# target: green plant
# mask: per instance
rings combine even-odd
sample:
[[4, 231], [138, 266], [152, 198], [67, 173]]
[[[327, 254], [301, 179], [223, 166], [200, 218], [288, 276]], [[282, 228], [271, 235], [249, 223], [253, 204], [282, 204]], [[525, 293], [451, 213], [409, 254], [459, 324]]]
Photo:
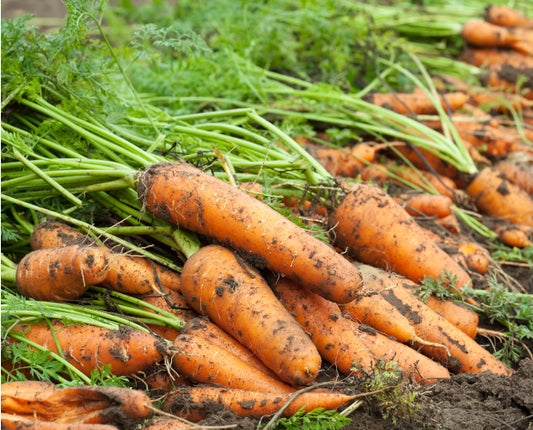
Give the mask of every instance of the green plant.
[[274, 430], [335, 430], [340, 429], [351, 423], [353, 421], [348, 417], [344, 416], [338, 412], [321, 408], [316, 409], [307, 413], [306, 414], [303, 408], [292, 416], [287, 418], [280, 418], [271, 429]]

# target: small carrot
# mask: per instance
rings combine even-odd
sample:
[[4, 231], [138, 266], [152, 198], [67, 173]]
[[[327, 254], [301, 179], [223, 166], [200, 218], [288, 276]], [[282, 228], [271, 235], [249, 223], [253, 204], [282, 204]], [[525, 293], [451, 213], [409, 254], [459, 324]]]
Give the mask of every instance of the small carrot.
[[182, 285], [181, 290], [188, 303], [198, 312], [209, 317], [209, 319], [230, 334], [251, 351], [283, 380], [295, 386], [308, 385], [317, 377], [321, 362], [320, 356], [314, 345], [300, 326], [277, 299], [266, 282], [257, 271], [243, 261], [233, 251], [218, 245], [208, 245], [195, 252], [184, 264], [181, 275]]
[[473, 198], [478, 209], [490, 215], [508, 220], [518, 224], [524, 224], [529, 226], [533, 226], [533, 197], [517, 185], [508, 180], [505, 175], [495, 170], [490, 167], [486, 167], [477, 174], [465, 190]]
[[365, 143], [360, 143], [348, 148], [335, 148], [322, 146], [318, 147], [313, 146], [308, 150], [314, 157], [318, 159], [328, 172], [335, 176], [348, 177], [354, 178], [358, 176], [362, 167], [366, 165], [366, 162], [371, 162], [375, 160], [376, 154], [376, 147]]
[[[374, 368], [378, 361], [397, 362], [406, 375], [410, 375], [422, 383], [434, 382], [439, 379], [449, 377], [449, 372], [442, 366], [405, 345], [395, 341], [378, 333], [370, 334], [361, 327], [350, 322], [343, 315], [338, 305], [315, 294], [287, 279], [281, 278], [273, 283], [272, 287], [286, 308], [294, 315], [296, 319], [307, 331], [324, 359], [335, 365], [341, 372], [347, 375], [362, 372], [367, 372]], [[401, 319], [406, 321], [406, 325], [410, 327], [406, 319], [398, 313]], [[391, 318], [390, 323], [395, 325], [396, 321]], [[418, 340], [425, 342], [417, 336], [413, 335]]]
[[478, 47], [466, 46], [460, 54], [460, 60], [478, 67], [485, 67], [497, 65], [510, 65], [520, 69], [523, 68], [533, 67], [533, 59], [527, 54], [517, 51], [504, 48]]
[[489, 251], [485, 248], [479, 244], [469, 241], [471, 242], [461, 242], [458, 246], [458, 251], [465, 257], [468, 267], [473, 270], [483, 275], [487, 273], [489, 265], [491, 260]]
[[[426, 115], [437, 114], [438, 111], [433, 102], [433, 100], [424, 93], [419, 92], [415, 93], [374, 93], [366, 97], [367, 101], [376, 105], [404, 114]], [[452, 112], [458, 109], [468, 100], [468, 96], [461, 92], [449, 92], [439, 96], [440, 103], [444, 109], [450, 109]]]
[[491, 4], [486, 7], [484, 14], [485, 20], [493, 24], [506, 27], [528, 27], [533, 28], [533, 20], [516, 10], [507, 6], [494, 4]]
[[28, 252], [17, 265], [16, 274], [16, 285], [19, 291], [24, 295], [38, 300], [42, 300], [62, 302], [76, 299], [86, 292], [89, 287], [100, 283], [106, 279], [109, 268], [109, 260], [110, 254], [107, 249], [100, 247], [77, 245], [66, 247], [42, 249]]
[[528, 54], [533, 54], [533, 47], [518, 36], [512, 33], [508, 28], [495, 25], [479, 19], [473, 19], [464, 23], [461, 34], [464, 40], [469, 44], [482, 47], [507, 47]]
[[415, 216], [444, 217], [452, 214], [452, 199], [448, 196], [420, 193], [409, 194], [400, 196], [400, 199], [403, 200], [403, 205], [406, 211], [411, 215]]
[[172, 366], [179, 373], [184, 375], [189, 379], [194, 382], [227, 387], [279, 393], [291, 393], [295, 391], [293, 387], [277, 379], [267, 375], [253, 366], [243, 361], [231, 352], [214, 344], [204, 337], [194, 335], [180, 334], [174, 341], [172, 352]]
[[307, 232], [267, 205], [233, 186], [208, 174], [188, 164], [163, 162], [155, 164], [139, 175], [137, 189], [140, 200], [146, 208], [156, 216], [185, 228], [210, 237], [254, 259], [255, 264], [260, 268], [268, 267], [274, 271], [306, 284], [312, 290], [336, 302], [346, 302], [352, 300], [360, 287], [360, 279], [355, 268], [327, 244], [311, 236]]
[[446, 252], [439, 248], [436, 243], [428, 239], [426, 234], [415, 221], [392, 197], [376, 186], [361, 183], [355, 185], [336, 209], [331, 213], [329, 222], [335, 234], [337, 245], [348, 250], [355, 258], [362, 262], [390, 269], [416, 282], [420, 281], [427, 276], [438, 278], [447, 271], [456, 278], [454, 288], [461, 291], [472, 283], [467, 273], [452, 260]]
[[179, 418], [159, 417], [154, 417], [145, 422], [142, 426], [140, 430], [163, 430], [186, 429], [191, 429], [191, 423]]
[[507, 160], [502, 160], [492, 165], [495, 170], [504, 174], [508, 180], [514, 183], [522, 188], [530, 194], [533, 194], [533, 168], [530, 163], [518, 163]]
[[508, 246], [522, 248], [533, 246], [533, 241], [529, 238], [533, 238], [533, 228], [530, 226], [518, 224], [504, 226], [502, 225], [495, 226], [492, 230], [497, 233], [500, 241]]
[[371, 289], [383, 295], [387, 301], [396, 307], [411, 323], [415, 329], [418, 336], [429, 342], [445, 345], [450, 355], [446, 354], [446, 348], [420, 345], [420, 349], [423, 353], [440, 362], [454, 372], [479, 373], [490, 371], [497, 374], [508, 375], [512, 373], [511, 369], [506, 366], [497, 358], [450, 322], [412, 295], [407, 288], [403, 287], [404, 279], [396, 274], [374, 267], [366, 265], [359, 265], [359, 269], [364, 279], [366, 288]]
[[196, 317], [187, 322], [180, 332], [183, 334], [189, 334], [204, 337], [212, 343], [231, 352], [245, 362], [255, 367], [259, 370], [268, 375], [277, 378], [274, 372], [265, 365], [255, 354], [218, 326], [207, 319], [203, 317]]
[[[513, 109], [521, 111], [531, 106], [533, 102], [518, 94], [499, 91], [489, 91], [486, 89], [483, 91], [475, 92], [470, 94], [471, 102], [483, 110], [490, 110], [491, 112], [502, 113], [506, 113]], [[489, 121], [489, 125], [497, 127], [499, 126], [498, 122], [493, 118]], [[532, 62], [532, 68], [533, 66], [533, 60]]]
[[533, 67], [522, 68], [507, 64], [490, 66], [485, 73], [481, 74], [480, 79], [483, 85], [490, 88], [492, 90], [497, 90], [505, 92], [517, 93], [529, 100], [533, 100]]
[[15, 328], [27, 339], [53, 352], [58, 353], [58, 344], [61, 349], [64, 357], [67, 361], [86, 375], [90, 376], [92, 371], [105, 365], [110, 365], [112, 374], [119, 376], [127, 376], [147, 369], [163, 359], [168, 354], [168, 345], [157, 337], [149, 333], [127, 327], [123, 329], [117, 330], [79, 324], [65, 325], [59, 321], [53, 321], [52, 327], [37, 324], [25, 325], [19, 325]]

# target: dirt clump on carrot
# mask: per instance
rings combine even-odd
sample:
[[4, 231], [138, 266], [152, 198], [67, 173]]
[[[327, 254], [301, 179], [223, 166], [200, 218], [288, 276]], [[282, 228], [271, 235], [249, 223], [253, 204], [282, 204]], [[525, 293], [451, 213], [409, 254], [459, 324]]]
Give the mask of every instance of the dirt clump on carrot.
[[155, 164], [140, 174], [137, 180], [137, 192], [144, 207], [158, 217], [184, 228], [217, 240], [222, 244], [238, 251], [244, 258], [253, 257], [256, 266], [261, 262], [263, 266], [285, 275], [299, 282], [305, 283], [308, 288], [329, 299], [338, 302], [347, 302], [352, 300], [360, 289], [360, 277], [355, 269], [329, 245], [313, 237], [307, 232], [267, 205], [228, 183], [214, 177], [191, 165], [180, 163], [163, 162]]

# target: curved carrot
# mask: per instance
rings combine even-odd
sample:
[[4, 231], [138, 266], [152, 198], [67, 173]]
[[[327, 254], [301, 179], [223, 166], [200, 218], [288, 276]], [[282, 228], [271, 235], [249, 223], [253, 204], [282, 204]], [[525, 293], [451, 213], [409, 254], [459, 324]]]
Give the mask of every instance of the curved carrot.
[[317, 293], [337, 302], [346, 302], [353, 299], [360, 287], [360, 278], [355, 269], [329, 245], [311, 236], [305, 231], [265, 204], [242, 191], [188, 164], [163, 162], [153, 165], [139, 176], [137, 189], [140, 199], [145, 207], [156, 216], [193, 231], [214, 238], [223, 243], [254, 259], [255, 264], [260, 268], [268, 267], [277, 272], [303, 283]]
[[527, 54], [533, 54], [533, 47], [527, 43], [521, 38], [513, 33], [507, 28], [492, 24], [483, 20], [473, 19], [464, 24], [461, 34], [464, 40], [470, 44], [483, 47], [508, 47]]
[[450, 356], [444, 348], [419, 345], [423, 353], [440, 362], [454, 372], [480, 373], [486, 371], [490, 371], [497, 374], [508, 375], [512, 373], [511, 369], [506, 366], [488, 351], [455, 326], [415, 297], [403, 286], [404, 278], [375, 267], [364, 265], [359, 265], [359, 269], [364, 278], [365, 286], [383, 295], [387, 301], [396, 307], [405, 317], [409, 319], [416, 331], [417, 335], [427, 341], [446, 346]]
[[110, 253], [106, 248], [78, 245], [74, 245], [66, 247], [41, 249], [32, 251], [24, 256], [17, 266], [16, 273], [16, 286], [23, 295], [39, 300], [55, 301], [62, 302], [76, 299], [86, 292], [91, 285], [99, 284], [106, 279], [109, 266]]
[[377, 186], [361, 183], [355, 185], [331, 215], [329, 222], [335, 233], [336, 241], [339, 246], [346, 249], [360, 261], [384, 268], [388, 268], [416, 282], [422, 281], [427, 275], [437, 279], [447, 271], [457, 279], [454, 286], [459, 292], [472, 282], [467, 273], [444, 251], [431, 241], [410, 215], [390, 196]]
[[224, 387], [239, 388], [278, 393], [293, 393], [295, 389], [280, 380], [267, 375], [253, 366], [245, 362], [229, 351], [214, 344], [204, 337], [194, 335], [180, 334], [174, 341], [172, 352], [172, 366], [179, 373], [184, 375], [191, 380], [199, 383], [220, 385]]
[[[206, 418], [213, 409], [213, 404], [219, 405], [214, 410], [222, 410], [231, 411], [241, 416], [258, 417], [271, 415], [277, 412], [290, 401], [292, 394], [288, 393], [265, 392], [242, 389], [216, 387], [197, 386], [193, 387], [184, 387], [170, 393], [163, 406], [163, 410], [191, 421], [196, 422]], [[283, 412], [283, 416], [292, 416], [303, 407], [306, 413], [321, 407], [327, 410], [335, 410], [347, 405], [351, 401], [359, 396], [349, 395], [336, 392], [315, 392], [311, 391], [299, 394], [295, 399], [291, 401]]]
[[[424, 93], [418, 92], [412, 93], [374, 93], [366, 97], [367, 101], [374, 104], [394, 111], [398, 113], [406, 114], [429, 115], [439, 113], [431, 98]], [[454, 111], [463, 106], [468, 100], [468, 96], [461, 91], [442, 94], [439, 97], [442, 108]]]
[[486, 7], [484, 15], [485, 20], [493, 24], [506, 27], [529, 27], [533, 28], [533, 19], [529, 18], [518, 11], [512, 8], [503, 5], [491, 4]]
[[314, 345], [300, 326], [277, 299], [266, 282], [259, 273], [249, 266], [230, 250], [218, 245], [210, 245], [202, 248], [193, 254], [184, 264], [181, 275], [182, 281], [181, 291], [189, 304], [198, 312], [207, 316], [216, 324], [234, 337], [256, 355], [283, 380], [295, 386], [308, 385], [317, 377], [321, 362], [320, 356]]
[[524, 224], [529, 226], [533, 226], [533, 197], [517, 185], [508, 180], [505, 175], [495, 170], [490, 167], [486, 167], [477, 174], [465, 190], [473, 198], [478, 209], [490, 215], [511, 221], [517, 224]]
[[67, 361], [86, 375], [90, 376], [93, 370], [105, 365], [110, 365], [112, 374], [119, 376], [128, 376], [140, 371], [146, 370], [165, 357], [168, 352], [168, 345], [152, 334], [131, 328], [117, 330], [85, 325], [65, 325], [59, 321], [53, 321], [53, 329], [46, 325], [19, 325], [15, 328], [21, 331], [25, 338], [53, 352], [58, 353], [56, 339]]
[[503, 225], [495, 226], [492, 230], [497, 233], [500, 241], [508, 246], [522, 248], [533, 246], [533, 227], [528, 226], [520, 224], [516, 224], [509, 226], [501, 226]]
[[[449, 373], [444, 367], [405, 345], [377, 333], [370, 334], [357, 325], [344, 318], [338, 305], [315, 294], [289, 280], [282, 278], [273, 284], [273, 288], [287, 309], [294, 315], [297, 320], [307, 331], [324, 359], [335, 365], [341, 372], [348, 375], [360, 371], [367, 372], [374, 368], [378, 361], [397, 362], [407, 375], [413, 376], [417, 380], [423, 383], [434, 382], [442, 378], [449, 378]], [[391, 314], [390, 325], [396, 325]], [[405, 318], [400, 314], [401, 320]], [[372, 336], [376, 338], [367, 339]]]

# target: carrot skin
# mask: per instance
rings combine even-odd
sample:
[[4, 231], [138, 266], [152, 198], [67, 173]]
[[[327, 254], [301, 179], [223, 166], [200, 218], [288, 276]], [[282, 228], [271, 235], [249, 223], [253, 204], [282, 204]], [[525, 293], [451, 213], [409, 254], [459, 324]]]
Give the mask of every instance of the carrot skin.
[[174, 340], [173, 351], [172, 365], [175, 370], [193, 381], [206, 384], [216, 384], [224, 387], [235, 388], [242, 388], [254, 390], [281, 393], [290, 393], [296, 390], [280, 380], [267, 375], [251, 365], [243, 361], [231, 352], [212, 343], [205, 338], [194, 335], [181, 334]]
[[338, 302], [347, 302], [353, 299], [360, 287], [360, 277], [351, 265], [329, 245], [312, 237], [304, 230], [264, 203], [252, 197], [245, 192], [190, 165], [179, 163], [158, 163], [153, 165], [139, 176], [137, 189], [139, 197], [145, 207], [156, 216], [185, 228], [215, 239], [236, 250], [244, 256], [251, 257], [259, 269], [268, 267], [275, 272], [284, 274], [329, 299]]
[[[111, 365], [111, 372], [117, 376], [128, 376], [140, 371], [146, 370], [164, 358], [168, 353], [168, 345], [157, 337], [149, 333], [129, 328], [116, 330], [84, 325], [64, 325], [58, 321], [53, 321], [53, 327], [57, 340], [63, 352], [64, 358], [89, 377], [93, 370], [107, 364]], [[58, 351], [52, 331], [48, 325], [24, 325], [16, 326], [27, 339], [36, 343], [53, 352], [58, 353]]]
[[505, 27], [517, 27], [533, 28], [533, 19], [529, 18], [516, 10], [506, 6], [494, 4], [491, 4], [486, 7], [484, 15], [485, 20], [493, 24]]
[[47, 248], [53, 248], [63, 246], [80, 244], [81, 245], [96, 245], [96, 241], [91, 237], [80, 232], [74, 228], [64, 223], [53, 220], [45, 220], [36, 225], [30, 237], [30, 243], [32, 250]]
[[317, 376], [321, 365], [321, 358], [316, 348], [300, 326], [278, 300], [266, 282], [256, 270], [248, 265], [229, 249], [218, 245], [210, 245], [202, 248], [192, 255], [184, 264], [181, 275], [182, 283], [181, 290], [188, 303], [199, 313], [205, 315], [250, 350], [277, 375], [284, 381], [295, 386], [309, 385]]
[[429, 275], [437, 279], [447, 271], [456, 277], [455, 287], [459, 292], [472, 283], [469, 275], [427, 236], [410, 215], [390, 196], [377, 186], [361, 183], [354, 186], [330, 217], [329, 223], [336, 235], [336, 242], [341, 248], [346, 249], [360, 261], [369, 264], [384, 268], [388, 268], [416, 282], [420, 281]]
[[2, 429], [9, 430], [89, 430], [120, 430], [116, 426], [108, 424], [84, 424], [62, 423], [38, 421], [28, 418], [2, 412], [1, 415], [1, 423]]

